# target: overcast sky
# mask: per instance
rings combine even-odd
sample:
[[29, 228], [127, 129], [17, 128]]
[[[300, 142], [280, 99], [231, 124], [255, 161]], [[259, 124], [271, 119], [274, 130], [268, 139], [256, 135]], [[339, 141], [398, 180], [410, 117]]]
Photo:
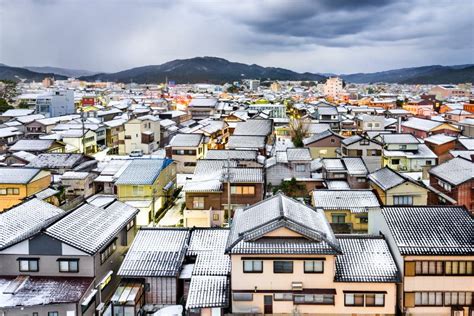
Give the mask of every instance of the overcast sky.
[[217, 0], [211, 1], [199, 0], [0, 0], [0, 63], [16, 66], [52, 66], [110, 72], [151, 64], [160, 64], [174, 59], [201, 56], [216, 56], [234, 61], [287, 68], [298, 71], [346, 73], [375, 71], [434, 64], [450, 65], [455, 64], [474, 63], [474, 1], [470, 0], [289, 0]]

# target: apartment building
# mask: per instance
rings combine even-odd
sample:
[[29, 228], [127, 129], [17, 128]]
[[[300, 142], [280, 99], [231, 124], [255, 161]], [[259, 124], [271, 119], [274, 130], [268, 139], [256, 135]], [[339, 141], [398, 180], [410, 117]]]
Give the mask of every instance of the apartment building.
[[397, 268], [384, 239], [367, 235], [339, 237], [335, 236], [322, 210], [313, 209], [281, 194], [278, 194], [256, 204], [236, 211], [227, 242], [226, 251], [231, 257], [231, 290], [232, 314], [302, 314], [319, 315], [342, 314], [372, 314], [394, 315], [396, 311], [396, 284], [399, 280]]
[[46, 117], [54, 117], [71, 114], [75, 113], [74, 96], [74, 90], [53, 90], [46, 93], [37, 96], [36, 101], [36, 113], [42, 114]]

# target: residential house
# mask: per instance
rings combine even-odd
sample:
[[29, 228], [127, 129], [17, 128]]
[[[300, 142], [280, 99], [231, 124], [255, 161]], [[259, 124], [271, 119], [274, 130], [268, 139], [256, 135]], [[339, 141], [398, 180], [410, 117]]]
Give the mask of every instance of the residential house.
[[347, 183], [347, 189], [367, 189], [369, 186], [367, 182], [367, 177], [368, 171], [364, 162], [361, 158], [349, 157], [344, 158], [322, 159], [322, 176], [329, 188], [330, 184], [336, 182], [334, 181]]
[[216, 107], [218, 103], [218, 100], [214, 98], [193, 98], [188, 106], [188, 110], [194, 120], [199, 120], [206, 119], [214, 115]]
[[420, 206], [428, 204], [428, 193], [429, 191], [422, 182], [415, 181], [410, 177], [389, 168], [389, 167], [385, 167], [371, 173], [368, 177], [371, 187], [376, 193], [382, 205], [386, 206], [397, 205], [409, 205]]
[[233, 314], [295, 314], [326, 315], [349, 314], [373, 314], [396, 315], [396, 284], [399, 280], [397, 268], [384, 239], [364, 235], [356, 236], [351, 235], [342, 237], [335, 236], [322, 210], [309, 207], [280, 193], [256, 204], [236, 211], [227, 242], [226, 251], [231, 256], [231, 294]]
[[206, 142], [206, 138], [201, 134], [176, 134], [171, 140], [168, 146], [166, 146], [166, 156], [172, 159], [176, 162], [177, 166], [177, 173], [193, 173], [196, 165], [196, 161], [204, 157], [207, 149]]
[[442, 163], [442, 162], [447, 160], [449, 155], [449, 151], [455, 149], [456, 143], [457, 138], [453, 136], [449, 136], [444, 134], [435, 134], [424, 139], [424, 143], [428, 146], [428, 148], [438, 156], [438, 163]]
[[168, 310], [174, 305], [183, 304], [190, 315], [222, 315], [229, 305], [229, 288], [230, 260], [228, 255], [224, 254], [229, 229], [141, 228], [138, 233], [118, 273], [123, 278], [112, 299], [112, 311], [114, 315], [130, 313], [135, 315], [144, 310], [169, 316], [172, 312]]
[[337, 151], [341, 146], [341, 142], [344, 138], [331, 130], [326, 130], [320, 133], [315, 134], [307, 138], [303, 139], [303, 146], [310, 149], [312, 159], [319, 158], [335, 158], [337, 155]]
[[357, 130], [360, 134], [367, 131], [371, 131], [376, 130], [374, 131], [384, 130], [384, 126], [385, 120], [384, 116], [378, 116], [365, 114], [361, 114], [356, 117], [357, 126]]
[[324, 210], [327, 219], [334, 231], [341, 233], [367, 232], [368, 228], [368, 212], [372, 210], [376, 210], [380, 209], [380, 204], [375, 194], [370, 190], [315, 190], [312, 194], [312, 203], [313, 207]]
[[125, 129], [125, 124], [128, 120], [120, 118], [121, 119], [115, 119], [104, 122], [105, 130], [106, 128], [106, 145], [109, 149], [108, 153], [113, 154], [119, 154], [120, 144], [125, 145], [125, 140], [120, 138], [121, 135], [124, 135]]
[[119, 155], [128, 155], [134, 150], [140, 150], [145, 154], [149, 154], [155, 151], [159, 148], [160, 134], [160, 125], [159, 118], [151, 115], [145, 115], [130, 120], [124, 124], [124, 128], [123, 133], [119, 130]]
[[412, 315], [472, 315], [473, 311], [474, 279], [474, 247], [473, 243], [474, 231], [474, 219], [464, 207], [454, 206], [394, 206], [370, 213], [370, 233], [375, 234], [382, 233], [385, 237], [402, 276], [403, 282], [398, 284], [397, 304], [400, 313], [404, 313]]
[[87, 129], [71, 129], [59, 132], [62, 142], [66, 144], [65, 151], [68, 153], [76, 153], [93, 154], [98, 151], [97, 140], [97, 134], [93, 130]]
[[[265, 191], [263, 168], [254, 168], [238, 167], [236, 160], [199, 160], [193, 175], [192, 180], [188, 180], [182, 189], [185, 193], [186, 207], [184, 211], [184, 227], [202, 227], [221, 226], [229, 215], [229, 211], [235, 208], [255, 203], [262, 199]], [[230, 201], [227, 199], [230, 195]]]
[[176, 167], [174, 161], [168, 158], [163, 159], [136, 159], [130, 162], [118, 178], [115, 183], [118, 199], [140, 210], [137, 216], [137, 225], [146, 226], [155, 219], [155, 213], [164, 205], [166, 200], [170, 197], [174, 189], [176, 180]]
[[21, 203], [24, 199], [28, 198], [41, 191], [49, 187], [51, 183], [51, 173], [47, 171], [35, 168], [28, 168], [24, 167], [20, 168], [6, 167], [0, 167], [0, 213], [11, 207]]
[[311, 181], [311, 164], [312, 160], [310, 152], [308, 148], [287, 148], [286, 151], [277, 151], [275, 156], [267, 159], [265, 169], [266, 167], [266, 183], [269, 185], [276, 186], [280, 185], [282, 181], [294, 178], [299, 182], [304, 182]]
[[341, 141], [341, 149], [339, 155], [342, 157], [358, 157], [362, 158], [369, 171], [374, 171], [378, 169], [382, 166], [382, 145], [379, 141], [371, 139], [367, 137], [358, 135], [354, 135]]
[[8, 148], [18, 141], [23, 133], [16, 127], [2, 127], [4, 128], [0, 128], [0, 153], [2, 153], [6, 152]]
[[330, 125], [331, 130], [336, 131], [336, 132], [340, 130], [340, 124], [341, 118], [339, 113], [336, 107], [332, 105], [325, 103], [320, 102], [315, 108], [315, 111], [311, 115], [312, 118], [318, 120], [319, 123], [325, 123]]
[[428, 170], [429, 172], [429, 187], [431, 191], [429, 195], [430, 204], [439, 205], [437, 204], [458, 205], [463, 206], [472, 212], [474, 212], [474, 163], [470, 160], [460, 157], [456, 157]]
[[4, 123], [12, 119], [24, 116], [30, 115], [34, 113], [34, 110], [30, 109], [10, 109], [0, 114], [0, 123]]
[[456, 136], [461, 132], [458, 128], [450, 124], [445, 122], [441, 122], [418, 118], [411, 118], [401, 124], [401, 133], [409, 133], [413, 135], [418, 138], [426, 138], [434, 134], [445, 134], [451, 136]]
[[410, 134], [380, 134], [377, 138], [383, 145], [382, 162], [383, 166], [388, 166], [392, 169], [404, 172], [418, 172], [436, 165], [437, 157], [425, 144], [421, 144], [417, 138]]
[[94, 180], [97, 176], [96, 174], [91, 172], [87, 172], [67, 171], [61, 177], [61, 183], [65, 190], [65, 194], [67, 199], [73, 199], [77, 197], [87, 198], [95, 194]]
[[93, 169], [97, 166], [97, 161], [93, 158], [82, 154], [54, 153], [44, 153], [39, 155], [32, 161], [26, 167], [45, 169], [50, 171], [54, 175], [62, 174], [67, 171], [89, 171]]
[[43, 153], [65, 153], [65, 144], [59, 141], [51, 139], [22, 139], [17, 141], [14, 145], [9, 148], [9, 152], [13, 152], [11, 153], [22, 151], [28, 152], [37, 155]]
[[[138, 211], [120, 202], [116, 201], [103, 207], [96, 207], [85, 203], [69, 213], [65, 213], [60, 209], [43, 201], [32, 199], [2, 214], [0, 234], [5, 234], [0, 247], [0, 260], [2, 268], [2, 277], [0, 281], [0, 308], [9, 315], [23, 315], [29, 313], [65, 315], [70, 314], [91, 316], [104, 311], [104, 306], [110, 299], [113, 292], [119, 281], [116, 275], [124, 254], [135, 235], [134, 217]], [[38, 212], [32, 213], [32, 208]]]
[[237, 161], [237, 167], [262, 167], [262, 165], [258, 159], [258, 155], [257, 151], [247, 150], [231, 150], [223, 149], [221, 150], [207, 150], [205, 158], [207, 160], [226, 160], [228, 159]]

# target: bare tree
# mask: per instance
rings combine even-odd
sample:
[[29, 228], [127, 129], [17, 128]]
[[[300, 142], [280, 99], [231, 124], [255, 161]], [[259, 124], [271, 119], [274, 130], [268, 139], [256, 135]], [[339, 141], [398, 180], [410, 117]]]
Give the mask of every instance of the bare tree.
[[309, 136], [309, 121], [306, 119], [291, 119], [289, 123], [290, 133], [293, 144], [294, 143], [295, 147], [304, 147], [303, 140]]

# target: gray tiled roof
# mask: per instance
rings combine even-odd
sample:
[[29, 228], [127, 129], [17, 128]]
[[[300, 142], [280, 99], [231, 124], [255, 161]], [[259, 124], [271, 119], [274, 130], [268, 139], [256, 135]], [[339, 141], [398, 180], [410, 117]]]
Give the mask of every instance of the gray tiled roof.
[[229, 282], [227, 277], [223, 276], [194, 276], [191, 280], [189, 291], [186, 303], [186, 309], [201, 308], [223, 307], [227, 307], [229, 303]]
[[37, 156], [37, 158], [32, 161], [28, 166], [30, 167], [45, 168], [51, 169], [58, 168], [72, 168], [78, 164], [81, 160], [83, 156], [82, 154], [70, 154], [48, 153], [44, 153]]
[[265, 146], [265, 137], [263, 136], [247, 136], [233, 135], [229, 137], [228, 143], [227, 145], [229, 149], [235, 149], [244, 148], [257, 149], [264, 148]]
[[224, 252], [229, 232], [229, 229], [213, 228], [197, 228], [193, 230], [187, 251], [187, 256], [194, 256], [200, 253], [205, 252], [212, 252], [219, 253], [223, 254]]
[[120, 185], [125, 184], [127, 185], [131, 184], [140, 185], [149, 185], [153, 184], [160, 174], [163, 169], [170, 164], [170, 159], [134, 159], [126, 168], [117, 180], [116, 184]]
[[412, 117], [414, 118], [410, 118], [405, 122], [401, 123], [402, 126], [425, 131], [429, 131], [443, 124], [442, 122], [438, 122], [430, 120], [418, 118]]
[[[295, 253], [291, 251], [309, 253], [308, 251], [335, 253], [339, 251], [339, 247], [337, 242], [324, 214], [321, 210], [316, 210], [309, 207], [280, 193], [276, 195], [244, 209], [238, 209], [234, 216], [230, 234], [227, 243], [227, 251], [234, 253], [264, 253], [274, 251], [282, 253]], [[307, 238], [302, 238], [301, 243], [294, 240], [282, 242], [274, 239], [261, 238], [266, 234], [281, 227], [285, 227]]]
[[272, 120], [259, 119], [257, 120], [250, 120], [243, 122], [237, 122], [233, 135], [240, 136], [266, 136], [272, 133]]
[[305, 145], [310, 144], [312, 143], [328, 137], [330, 136], [334, 136], [343, 139], [341, 138], [344, 138], [330, 130], [326, 130], [320, 133], [316, 134], [315, 134], [307, 138], [303, 139], [303, 144]]
[[50, 204], [35, 198], [27, 201], [8, 210], [0, 213], [0, 249], [5, 248], [32, 236], [65, 214], [63, 210]]
[[411, 134], [382, 134], [378, 137], [381, 137], [383, 143], [386, 144], [418, 144], [420, 143], [418, 139], [414, 136]]
[[208, 150], [205, 159], [212, 160], [223, 160], [227, 159], [238, 160], [256, 160], [257, 158], [257, 151], [251, 150]]
[[474, 219], [464, 207], [456, 206], [414, 206], [412, 207], [383, 207], [382, 213], [398, 248], [402, 255], [474, 255]]
[[311, 161], [312, 159], [311, 154], [309, 148], [287, 148], [286, 152], [288, 161]]
[[137, 234], [117, 274], [123, 277], [140, 277], [151, 276], [155, 277], [162, 276], [176, 276], [179, 274], [184, 258], [190, 233], [189, 229], [166, 229], [150, 228], [144, 229], [142, 228]]
[[340, 243], [342, 250], [342, 254], [336, 256], [335, 282], [399, 282], [399, 276], [398, 269], [392, 256], [389, 248], [383, 237], [362, 235], [338, 235], [337, 237]]
[[458, 185], [474, 178], [474, 164], [472, 161], [465, 159], [461, 157], [457, 157], [452, 159], [430, 169], [429, 173], [437, 177], [454, 185]]
[[367, 168], [362, 158], [353, 158], [345, 157], [347, 158], [342, 158], [342, 160], [346, 168], [349, 175], [366, 175], [368, 172]]
[[136, 215], [140, 211], [120, 201], [116, 201], [104, 208], [97, 207], [89, 204], [84, 204], [77, 208], [66, 216], [45, 230], [47, 234], [65, 243], [89, 254], [95, 254], [110, 242]]
[[206, 275], [218, 275], [225, 276], [230, 274], [231, 270], [231, 265], [230, 256], [224, 253], [224, 249], [222, 249], [221, 252], [213, 251], [200, 252], [197, 257], [196, 262], [193, 269], [193, 276]]
[[25, 184], [32, 180], [41, 170], [34, 168], [24, 168], [4, 167], [0, 167], [0, 184]]
[[43, 151], [49, 149], [50, 147], [54, 142], [54, 140], [48, 139], [40, 139], [28, 140], [24, 139], [26, 140], [21, 140], [17, 141], [14, 145], [9, 148], [10, 151]]
[[342, 210], [349, 210], [354, 213], [361, 212], [365, 212], [371, 209], [380, 207], [378, 200], [374, 193], [370, 190], [313, 190], [313, 205], [318, 208], [321, 208], [325, 210], [335, 209]]
[[201, 144], [203, 139], [203, 135], [201, 134], [178, 134], [174, 135], [169, 144], [170, 146], [175, 147], [197, 147]]
[[391, 169], [387, 167], [384, 167], [372, 173], [368, 176], [368, 179], [384, 190], [387, 190], [405, 182], [407, 180]]

